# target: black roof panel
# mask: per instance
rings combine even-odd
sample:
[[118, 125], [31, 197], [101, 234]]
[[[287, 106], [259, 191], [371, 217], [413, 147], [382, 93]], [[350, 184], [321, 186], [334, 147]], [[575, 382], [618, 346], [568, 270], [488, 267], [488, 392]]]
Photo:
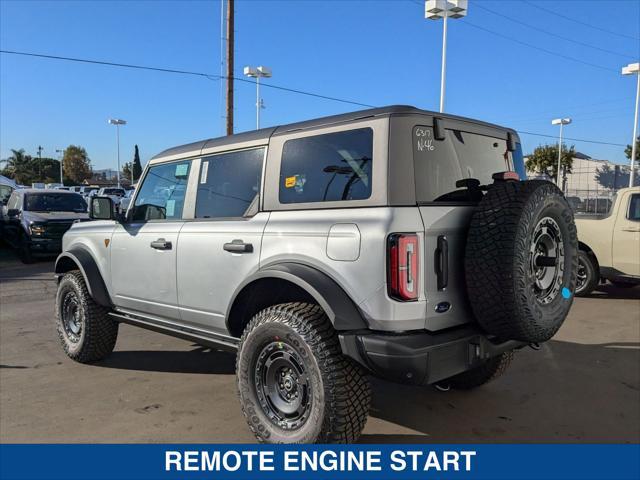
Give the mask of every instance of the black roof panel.
[[293, 131], [333, 124], [343, 123], [370, 117], [395, 115], [400, 114], [420, 114], [465, 121], [484, 126], [515, 132], [514, 130], [485, 122], [453, 115], [429, 111], [406, 105], [392, 105], [329, 116], [262, 129], [240, 133], [229, 136], [214, 138], [171, 148], [164, 151], [153, 157], [152, 160], [175, 155], [191, 153], [195, 154], [202, 149], [250, 141], [255, 141], [265, 139], [265, 144], [270, 136]]

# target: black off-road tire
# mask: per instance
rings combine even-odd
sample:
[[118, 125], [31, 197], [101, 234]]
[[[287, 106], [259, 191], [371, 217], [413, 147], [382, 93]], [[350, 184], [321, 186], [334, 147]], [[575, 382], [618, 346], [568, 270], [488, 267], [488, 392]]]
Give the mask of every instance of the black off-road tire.
[[[348, 443], [355, 442], [361, 434], [368, 416], [371, 394], [369, 383], [364, 371], [358, 364], [342, 354], [337, 335], [325, 313], [318, 305], [305, 303], [287, 303], [270, 307], [256, 314], [247, 326], [241, 338], [236, 363], [238, 393], [242, 410], [250, 428], [260, 442], [267, 443]], [[271, 377], [270, 368], [274, 368], [280, 356], [285, 359], [285, 352], [295, 365], [302, 365], [303, 369], [294, 368], [294, 374], [302, 373], [295, 377], [301, 404], [305, 406], [299, 421], [282, 422], [282, 410], [274, 410], [272, 400], [279, 391], [277, 384], [274, 389], [266, 390], [267, 379]], [[264, 392], [274, 392], [269, 396]], [[275, 378], [279, 377], [276, 369]]]
[[578, 262], [576, 288], [575, 295], [578, 297], [588, 296], [599, 284], [599, 274], [597, 262], [593, 256], [587, 252], [580, 250], [578, 253]]
[[[91, 297], [88, 291], [83, 277], [80, 271], [74, 270], [65, 274], [59, 283], [56, 298], [56, 328], [62, 346], [67, 356], [80, 363], [91, 363], [105, 358], [114, 350], [118, 333], [118, 323], [111, 319], [108, 314], [109, 310], [95, 302]], [[68, 320], [74, 318], [74, 323]]]
[[[541, 342], [549, 340], [558, 330], [564, 321], [572, 303], [575, 290], [578, 246], [576, 229], [572, 211], [561, 191], [549, 181], [497, 182], [489, 190], [473, 214], [466, 245], [465, 272], [470, 303], [479, 324], [488, 332], [504, 340], [511, 339], [526, 342]], [[551, 269], [553, 282], [547, 291], [538, 285], [541, 268], [535, 259], [539, 256], [549, 259], [552, 255], [540, 255], [537, 249], [540, 245], [534, 239], [549, 240], [550, 232], [554, 232], [559, 261]]]
[[479, 366], [450, 378], [439, 383], [450, 386], [452, 388], [462, 390], [470, 390], [481, 386], [501, 376], [507, 369], [513, 360], [514, 352], [510, 351], [489, 359], [485, 361]]

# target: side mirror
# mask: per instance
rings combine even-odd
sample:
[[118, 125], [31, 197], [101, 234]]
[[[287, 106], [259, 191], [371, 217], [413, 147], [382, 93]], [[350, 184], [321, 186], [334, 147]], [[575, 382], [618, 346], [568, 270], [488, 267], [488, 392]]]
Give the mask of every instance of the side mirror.
[[18, 216], [20, 212], [19, 209], [8, 209], [7, 212], [7, 216], [10, 217], [16, 217]]
[[93, 220], [117, 220], [113, 202], [110, 197], [92, 197], [90, 201], [89, 217]]

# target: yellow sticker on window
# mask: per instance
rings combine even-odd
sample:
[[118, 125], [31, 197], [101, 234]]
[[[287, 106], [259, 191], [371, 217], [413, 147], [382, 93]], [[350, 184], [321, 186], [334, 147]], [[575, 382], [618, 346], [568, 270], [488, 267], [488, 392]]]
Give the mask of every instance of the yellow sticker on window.
[[289, 176], [291, 177], [286, 177], [285, 182], [285, 187], [287, 188], [291, 188], [295, 186], [296, 182], [296, 176]]

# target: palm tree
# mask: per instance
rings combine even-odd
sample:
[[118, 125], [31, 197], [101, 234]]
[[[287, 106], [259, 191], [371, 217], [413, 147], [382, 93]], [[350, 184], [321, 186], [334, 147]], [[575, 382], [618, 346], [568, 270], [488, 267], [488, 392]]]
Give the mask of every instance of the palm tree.
[[29, 184], [34, 179], [35, 175], [33, 161], [32, 157], [30, 155], [26, 155], [24, 149], [17, 150], [15, 149], [11, 149], [12, 154], [6, 159], [1, 161], [6, 165], [4, 166], [3, 173], [12, 178], [19, 184]]

